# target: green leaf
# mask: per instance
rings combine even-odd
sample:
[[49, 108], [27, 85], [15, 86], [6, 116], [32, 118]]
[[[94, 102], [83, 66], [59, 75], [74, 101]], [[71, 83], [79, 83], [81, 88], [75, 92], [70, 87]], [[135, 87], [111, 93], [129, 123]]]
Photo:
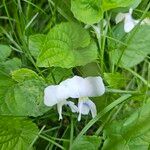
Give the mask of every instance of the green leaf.
[[21, 116], [36, 116], [34, 117], [41, 115], [47, 111], [49, 109], [44, 105], [43, 100], [43, 92], [45, 87], [45, 83], [42, 78], [37, 75], [36, 73], [31, 70], [27, 69], [20, 69], [18, 70], [13, 72], [12, 74], [12, 78], [3, 74], [0, 74], [0, 114], [6, 115]]
[[101, 20], [103, 16], [103, 12], [101, 8], [101, 4], [100, 0], [71, 0], [71, 9], [75, 17], [79, 20], [85, 23], [86, 24], [92, 24], [97, 23]]
[[2, 67], [1, 69], [3, 69], [3, 71], [6, 71], [4, 72], [9, 73], [20, 68], [21, 68], [21, 60], [17, 58], [13, 58], [11, 59], [10, 59], [6, 61], [1, 63]]
[[83, 150], [98, 150], [99, 147], [101, 143], [101, 138], [97, 136], [82, 136], [82, 139], [81, 137], [78, 143], [77, 143], [72, 146], [72, 150], [80, 150], [78, 149]]
[[54, 0], [49, 1], [56, 6], [57, 6], [57, 10], [66, 20], [71, 21], [75, 21], [75, 19], [73, 15], [73, 14], [70, 9], [71, 7], [71, 1], [69, 0], [61, 1], [63, 0], [56, 0], [58, 1]]
[[40, 78], [35, 72], [31, 70], [26, 68], [21, 68], [23, 69], [19, 69], [13, 72], [12, 73], [12, 79], [13, 79], [18, 82], [22, 82], [28, 80], [37, 79], [38, 80]]
[[29, 149], [29, 145], [30, 145], [37, 135], [38, 133], [38, 129], [36, 125], [29, 120], [28, 120], [24, 118], [18, 117], [0, 116], [0, 149], [3, 150], [25, 150]]
[[102, 6], [103, 10], [106, 10], [104, 11], [111, 9], [119, 7], [126, 7], [130, 5], [134, 4], [135, 0], [102, 0]]
[[99, 76], [100, 75], [99, 71], [99, 67], [97, 63], [98, 62], [94, 62], [90, 63], [84, 66], [78, 67], [79, 72], [81, 72], [83, 77], [94, 76]]
[[119, 149], [126, 150], [134, 150], [137, 148], [144, 150], [148, 150], [148, 149], [150, 142], [150, 111], [149, 106], [150, 108], [150, 102], [148, 102], [129, 117], [125, 120], [121, 121], [115, 121], [104, 130], [104, 133], [106, 137], [106, 139], [104, 143], [103, 150], [108, 150], [106, 149], [115, 150], [121, 150]]
[[33, 57], [34, 55], [35, 60], [37, 58], [41, 50], [45, 40], [46, 36], [47, 35], [41, 34], [34, 34], [36, 35], [31, 35], [29, 38], [29, 49], [32, 55]]
[[97, 57], [97, 50], [96, 43], [90, 40], [90, 36], [88, 32], [79, 25], [75, 23], [62, 23], [60, 24], [55, 26], [48, 34], [41, 53], [40, 54], [37, 60], [37, 65], [40, 67], [52, 67], [52, 66], [65, 68], [69, 68], [77, 66], [81, 66], [91, 62], [95, 60]]
[[126, 82], [125, 81], [125, 77], [121, 74], [117, 72], [115, 73], [104, 73], [104, 77], [107, 82], [108, 82], [109, 86], [115, 88], [119, 88], [124, 87]]
[[48, 75], [46, 79], [48, 80], [48, 84], [58, 84], [63, 80], [64, 80], [68, 78], [73, 74], [72, 69], [58, 68], [54, 68], [49, 75]]
[[[112, 54], [112, 58], [114, 62], [115, 63], [117, 64], [119, 60], [119, 66], [128, 68], [131, 67], [132, 67], [138, 64], [144, 60], [146, 56], [150, 53], [149, 49], [150, 45], [150, 29], [148, 25], [141, 25], [133, 36], [130, 40], [126, 47], [124, 48], [121, 46], [120, 46], [113, 51]], [[132, 34], [133, 30], [130, 34]], [[125, 42], [126, 44], [126, 39]]]
[[11, 51], [10, 47], [9, 46], [0, 44], [0, 61], [2, 61], [6, 60], [6, 58], [10, 55]]

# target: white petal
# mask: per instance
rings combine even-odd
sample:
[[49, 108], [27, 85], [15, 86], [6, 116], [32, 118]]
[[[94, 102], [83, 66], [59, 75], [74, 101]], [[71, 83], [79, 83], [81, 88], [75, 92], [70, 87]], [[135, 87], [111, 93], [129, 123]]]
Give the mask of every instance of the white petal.
[[115, 20], [116, 24], [117, 24], [122, 21], [124, 20], [126, 14], [124, 13], [120, 13], [116, 16]]
[[79, 98], [78, 106], [79, 112], [78, 121], [82, 120], [81, 119], [81, 115], [83, 114], [84, 115], [90, 114], [89, 113], [91, 110], [92, 118], [93, 118], [97, 115], [97, 111], [96, 106], [88, 97], [83, 97], [85, 98]]
[[65, 86], [61, 85], [58, 85], [57, 92], [57, 96], [60, 101], [62, 100], [60, 99], [65, 99], [69, 98], [69, 95], [68, 90]]
[[63, 119], [62, 118], [62, 108], [65, 103], [66, 105], [66, 100], [64, 100], [60, 102], [57, 104], [57, 109], [59, 116], [59, 120]]
[[84, 78], [77, 76], [73, 76], [75, 77], [66, 80], [60, 83], [60, 86], [63, 86], [66, 91], [66, 92], [68, 95], [68, 97], [76, 98], [83, 97], [89, 97], [98, 96], [102, 95], [105, 91], [105, 88], [101, 77], [90, 77]]
[[74, 104], [75, 103], [71, 101], [67, 101], [66, 104], [67, 105], [71, 108], [71, 111], [75, 113], [76, 112], [78, 112], [78, 107]]
[[129, 10], [129, 14], [132, 15], [133, 12], [133, 8], [130, 8]]
[[81, 120], [81, 116], [82, 114], [85, 115], [89, 114], [90, 109], [89, 106], [84, 103], [84, 101], [80, 100], [79, 99], [78, 105], [79, 113], [78, 117], [78, 121], [79, 121]]
[[88, 103], [87, 105], [87, 101], [85, 101], [79, 100], [78, 107], [80, 113], [81, 111], [81, 114], [86, 115], [89, 113], [90, 109]]
[[92, 103], [94, 102], [89, 99], [87, 102], [90, 108], [91, 114], [92, 114], [92, 118], [93, 118], [97, 115], [97, 111], [95, 103]]
[[78, 76], [73, 76], [75, 77], [66, 80], [60, 83], [60, 85], [65, 87], [67, 91], [68, 94], [69, 92], [69, 96], [73, 98], [77, 98], [82, 97], [82, 89], [84, 89], [84, 79], [83, 78]]
[[136, 25], [135, 21], [129, 13], [127, 16], [126, 14], [124, 25], [124, 31], [127, 33], [131, 31], [135, 26]]
[[89, 77], [85, 78], [85, 86], [86, 94], [84, 94], [88, 97], [92, 97], [99, 96], [103, 95], [105, 91], [105, 87], [102, 79], [99, 75], [98, 77]]
[[58, 103], [57, 94], [57, 86], [52, 86], [54, 85], [50, 86], [49, 86], [45, 88], [44, 93], [44, 104], [48, 106], [52, 106]]
[[101, 35], [100, 31], [100, 27], [101, 26], [97, 25], [98, 26], [92, 25], [93, 29], [94, 29], [98, 39], [99, 37], [100, 39], [100, 33]]

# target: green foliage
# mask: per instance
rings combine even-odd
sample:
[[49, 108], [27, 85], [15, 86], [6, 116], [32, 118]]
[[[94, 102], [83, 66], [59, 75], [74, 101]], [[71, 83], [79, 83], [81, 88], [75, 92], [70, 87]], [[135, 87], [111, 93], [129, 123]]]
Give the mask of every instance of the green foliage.
[[69, 23], [62, 23], [58, 25], [55, 26], [48, 34], [41, 53], [40, 54], [37, 60], [37, 65], [40, 67], [53, 67], [51, 66], [66, 68], [70, 68], [72, 67], [84, 65], [90, 62], [95, 60], [97, 57], [97, 48], [95, 42], [91, 41], [90, 37], [88, 32], [79, 25], [75, 23], [71, 23], [67, 22]]
[[34, 140], [38, 133], [38, 129], [36, 125], [30, 120], [23, 118], [18, 117], [0, 116], [0, 149], [3, 150], [25, 150], [29, 149], [29, 147], [33, 140]]
[[104, 10], [107, 10], [119, 7], [126, 7], [130, 5], [134, 4], [134, 2], [138, 1], [136, 0], [102, 0], [102, 5]]
[[73, 74], [71, 69], [58, 68], [54, 68], [51, 72], [47, 77], [46, 79], [47, 79], [49, 84], [59, 84], [61, 81], [66, 79], [67, 78], [68, 78]]
[[35, 73], [35, 72], [31, 70], [26, 68], [22, 68], [22, 69], [17, 70], [13, 72], [12, 73], [12, 79], [13, 79], [18, 82], [23, 82], [27, 80], [37, 79], [36, 80], [41, 78]]
[[[150, 150], [150, 99], [148, 99], [150, 92], [149, 86], [150, 64], [149, 65], [150, 30], [149, 25], [139, 24], [129, 33], [125, 33], [124, 28], [125, 19], [117, 25], [115, 22], [115, 18], [118, 13], [125, 13], [129, 12], [129, 8], [133, 8], [132, 18], [139, 20], [149, 17], [150, 0], [59, 0], [37, 1], [24, 0], [23, 2], [19, 0], [9, 1], [3, 0], [0, 5], [0, 98], [0, 149], [5, 150], [55, 150], [60, 149], [69, 150]], [[44, 90], [47, 86], [60, 84], [60, 82], [76, 75], [84, 77], [95, 76], [101, 76], [104, 82], [106, 90], [103, 96], [94, 98], [90, 97], [96, 106], [98, 114], [95, 118], [91, 119], [91, 111], [87, 116], [88, 111], [87, 107], [94, 108], [90, 104], [78, 105], [78, 99], [69, 98], [62, 108], [57, 113], [57, 104], [53, 107], [46, 107], [43, 102], [44, 100]], [[73, 105], [69, 101], [80, 107], [85, 106], [84, 114], [82, 114], [82, 119], [79, 123], [77, 120], [78, 113], [74, 113], [67, 107]], [[69, 91], [59, 91], [64, 89], [59, 87], [57, 92], [63, 95], [74, 89], [70, 87]], [[62, 111], [63, 120], [58, 121], [58, 114]], [[58, 95], [53, 95], [56, 99]]]
[[70, 9], [71, 5], [71, 0], [64, 0], [66, 1], [59, 0], [55, 1], [57, 0], [51, 0], [51, 3], [57, 6], [58, 11], [63, 17], [69, 21], [75, 21], [75, 20], [72, 13]]
[[126, 83], [125, 77], [121, 74], [117, 72], [115, 73], [104, 73], [104, 77], [105, 79], [108, 83], [110, 87], [116, 88], [120, 88], [125, 86], [125, 81]]
[[0, 69], [6, 72], [7, 73], [9, 73], [20, 68], [21, 68], [21, 60], [17, 58], [14, 58], [10, 59], [4, 62], [0, 63], [2, 68]]
[[45, 40], [45, 37], [47, 37], [43, 34], [34, 34], [36, 35], [31, 35], [29, 38], [29, 49], [32, 55], [33, 56], [35, 57], [33, 58], [37, 58], [39, 54], [40, 53]]
[[[141, 25], [143, 26], [139, 26], [139, 27], [135, 33], [127, 44], [127, 46], [120, 46], [115, 49], [112, 53], [112, 57], [113, 61], [117, 64], [119, 61], [119, 65], [122, 67], [132, 67], [138, 64], [142, 61], [143, 61], [146, 56], [150, 53], [149, 51], [150, 43], [150, 29], [148, 25]], [[133, 31], [129, 34], [132, 34], [135, 31]], [[125, 40], [125, 44], [127, 41], [128, 40]], [[127, 35], [129, 36], [131, 35]]]
[[10, 56], [11, 52], [11, 50], [9, 46], [5, 45], [2, 45], [1, 43], [0, 48], [0, 70], [5, 72], [6, 73], [10, 73], [10, 72], [20, 68], [21, 66], [21, 60], [17, 58], [13, 57], [15, 58], [9, 59], [8, 57]]
[[82, 138], [80, 138], [79, 142], [73, 145], [72, 150], [80, 150], [78, 149], [83, 150], [98, 150], [99, 147], [101, 143], [101, 138], [97, 136], [82, 136]]
[[37, 116], [41, 115], [49, 109], [45, 106], [44, 107], [43, 98], [43, 92], [45, 85], [44, 81], [34, 72], [32, 70], [26, 69], [22, 69], [12, 72], [12, 78], [3, 74], [0, 74], [1, 78], [0, 79], [0, 113], [4, 115], [24, 116]]
[[150, 103], [148, 102], [142, 107], [134, 113], [128, 118], [124, 121], [115, 122], [106, 128], [104, 132], [106, 137], [106, 139], [104, 143], [103, 150], [108, 150], [106, 149], [115, 150], [120, 150], [120, 149], [124, 150], [128, 149], [133, 150], [140, 148], [143, 150], [148, 150], [150, 141], [150, 111], [149, 106], [150, 108]]
[[103, 12], [101, 6], [101, 4], [100, 0], [71, 0], [71, 9], [75, 17], [80, 21], [84, 22], [86, 24], [92, 24], [97, 23], [101, 20], [103, 16]]
[[8, 56], [10, 55], [11, 51], [10, 47], [9, 46], [0, 44], [0, 62], [3, 61], [5, 61]]

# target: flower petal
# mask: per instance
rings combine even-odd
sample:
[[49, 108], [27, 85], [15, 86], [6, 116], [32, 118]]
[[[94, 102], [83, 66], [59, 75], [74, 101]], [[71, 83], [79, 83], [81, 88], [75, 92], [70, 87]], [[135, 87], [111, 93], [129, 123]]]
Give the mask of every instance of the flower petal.
[[118, 14], [115, 19], [116, 24], [117, 24], [122, 21], [123, 21], [126, 15], [126, 13], [118, 13]]
[[101, 95], [105, 92], [105, 88], [101, 77], [90, 77], [84, 78], [77, 76], [73, 76], [75, 77], [66, 80], [60, 83], [61, 86], [64, 86], [67, 91], [66, 93], [69, 93], [69, 96], [73, 98], [86, 97], [100, 96]]
[[59, 116], [59, 120], [63, 119], [62, 118], [62, 109], [63, 105], [67, 104], [66, 103], [66, 100], [64, 100], [60, 102], [57, 104], [57, 109]]
[[59, 100], [64, 99], [70, 98], [69, 97], [69, 95], [68, 90], [65, 86], [61, 85], [58, 85], [57, 91], [57, 95], [58, 99], [61, 99]]
[[67, 101], [66, 104], [67, 105], [71, 108], [71, 111], [75, 113], [76, 112], [78, 112], [78, 107], [74, 104], [75, 103], [71, 101]]
[[79, 98], [78, 106], [79, 112], [78, 121], [82, 120], [81, 119], [81, 116], [82, 114], [85, 115], [89, 114], [89, 111], [91, 111], [92, 117], [93, 118], [97, 115], [97, 111], [96, 106], [88, 97], [83, 97], [85, 98]]
[[78, 106], [79, 111], [78, 120], [79, 122], [81, 119], [81, 114], [85, 115], [89, 114], [90, 109], [89, 106], [85, 103], [86, 102], [79, 99]]
[[92, 118], [93, 118], [97, 115], [97, 111], [95, 103], [89, 99], [87, 102], [90, 108], [91, 114], [92, 114]]
[[84, 94], [88, 97], [91, 97], [100, 96], [104, 94], [105, 90], [105, 87], [102, 79], [99, 75], [99, 77], [89, 77], [85, 78], [85, 87], [86, 93]]
[[93, 25], [91, 25], [95, 31], [97, 38], [100, 38], [100, 33], [101, 35], [99, 23], [97, 26]]
[[89, 104], [88, 106], [87, 101], [80, 101], [79, 99], [78, 108], [80, 113], [81, 111], [81, 114], [86, 115], [89, 113], [90, 109]]
[[124, 25], [124, 31], [128, 33], [129, 32], [135, 27], [135, 22], [131, 15], [129, 13], [127, 16], [126, 14]]
[[57, 86], [52, 86], [54, 85], [50, 86], [49, 86], [45, 88], [44, 93], [44, 104], [48, 106], [52, 106], [58, 103], [57, 92]]
[[84, 83], [84, 79], [82, 77], [78, 76], [73, 76], [75, 77], [66, 80], [60, 83], [61, 86], [64, 86], [67, 91], [68, 94], [69, 92], [69, 96], [73, 98], [77, 98], [82, 97], [82, 89], [84, 89], [85, 88]]
[[133, 12], [133, 8], [130, 8], [129, 10], [129, 14], [132, 15]]

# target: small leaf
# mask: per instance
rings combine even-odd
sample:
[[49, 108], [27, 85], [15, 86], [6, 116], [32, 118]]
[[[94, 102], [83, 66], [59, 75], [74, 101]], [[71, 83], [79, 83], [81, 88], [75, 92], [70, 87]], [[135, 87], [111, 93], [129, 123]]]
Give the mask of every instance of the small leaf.
[[43, 102], [43, 92], [45, 87], [45, 83], [42, 78], [37, 75], [36, 73], [31, 70], [27, 69], [19, 69], [19, 70], [12, 72], [12, 80], [11, 77], [7, 76], [4, 74], [0, 74], [0, 114], [4, 115], [23, 116], [36, 116], [34, 117], [41, 115], [47, 111], [48, 109], [49, 108], [45, 106]]
[[40, 54], [37, 60], [37, 65], [40, 67], [52, 67], [52, 66], [65, 68], [69, 68], [77, 66], [81, 66], [93, 61], [97, 58], [97, 48], [95, 42], [90, 41], [90, 36], [88, 32], [79, 25], [75, 23], [62, 23], [60, 24], [55, 26], [48, 34], [41, 53]]
[[20, 68], [21, 68], [21, 60], [17, 58], [14, 58], [10, 59], [6, 61], [1, 63], [3, 70], [4, 71], [7, 73], [9, 73]]
[[0, 116], [0, 149], [3, 150], [25, 150], [29, 149], [29, 145], [30, 145], [37, 135], [38, 133], [38, 129], [36, 125], [29, 120], [28, 120], [24, 118], [18, 117]]
[[115, 121], [104, 130], [104, 133], [106, 137], [106, 139], [104, 143], [103, 150], [108, 150], [106, 149], [114, 150], [112, 149], [118, 150], [122, 149], [127, 150], [125, 149], [136, 150], [137, 148], [141, 148], [143, 150], [148, 150], [149, 145], [150, 141], [150, 111], [149, 106], [150, 108], [150, 102], [148, 102], [131, 115], [125, 120], [119, 121]]
[[0, 44], [0, 61], [5, 61], [8, 56], [10, 55], [11, 51], [10, 47], [9, 46]]
[[41, 51], [43, 45], [46, 37], [46, 35], [42, 34], [34, 34], [36, 35], [31, 35], [29, 38], [29, 49], [32, 55], [32, 57], [33, 55], [35, 59], [36, 59]]
[[79, 141], [79, 142], [73, 145], [72, 150], [80, 150], [78, 149], [83, 150], [98, 150], [99, 147], [101, 143], [101, 138], [97, 136], [82, 136], [82, 137]]
[[12, 73], [12, 79], [13, 79], [18, 82], [22, 82], [27, 80], [38, 79], [39, 79], [39, 76], [33, 71], [29, 69], [25, 68], [22, 68], [17, 70], [13, 72]]
[[126, 7], [130, 5], [134, 4], [135, 1], [138, 1], [136, 0], [125, 0], [127, 1], [123, 0], [102, 0], [102, 7], [105, 11], [111, 9], [121, 7]]
[[75, 19], [70, 9], [71, 5], [71, 1], [69, 0], [61, 1], [63, 0], [59, 0], [55, 1], [57, 0], [52, 0], [52, 1], [57, 7], [58, 8], [60, 9], [58, 11], [66, 20], [71, 21], [75, 21]]
[[66, 80], [65, 79], [70, 77], [73, 73], [71, 69], [58, 68], [54, 68], [51, 72], [47, 77], [47, 79], [50, 85], [51, 84], [59, 84], [62, 80]]
[[109, 86], [115, 88], [119, 88], [124, 87], [126, 82], [125, 81], [125, 77], [121, 74], [117, 72], [115, 73], [104, 73], [104, 77], [107, 82], [108, 82]]
[[[148, 25], [140, 25], [138, 29], [134, 35], [130, 40], [130, 41], [126, 47], [124, 49], [121, 45], [112, 52], [112, 57], [113, 61], [117, 64], [119, 60], [119, 65], [122, 67], [128, 67], [126, 68], [132, 67], [138, 64], [143, 61], [146, 56], [150, 53], [149, 49], [150, 45], [150, 29]], [[126, 43], [126, 40], [125, 41]]]
[[100, 0], [71, 0], [71, 9], [75, 17], [79, 20], [85, 23], [86, 24], [92, 24], [97, 23], [101, 20], [103, 16], [103, 12], [101, 8], [101, 4]]

